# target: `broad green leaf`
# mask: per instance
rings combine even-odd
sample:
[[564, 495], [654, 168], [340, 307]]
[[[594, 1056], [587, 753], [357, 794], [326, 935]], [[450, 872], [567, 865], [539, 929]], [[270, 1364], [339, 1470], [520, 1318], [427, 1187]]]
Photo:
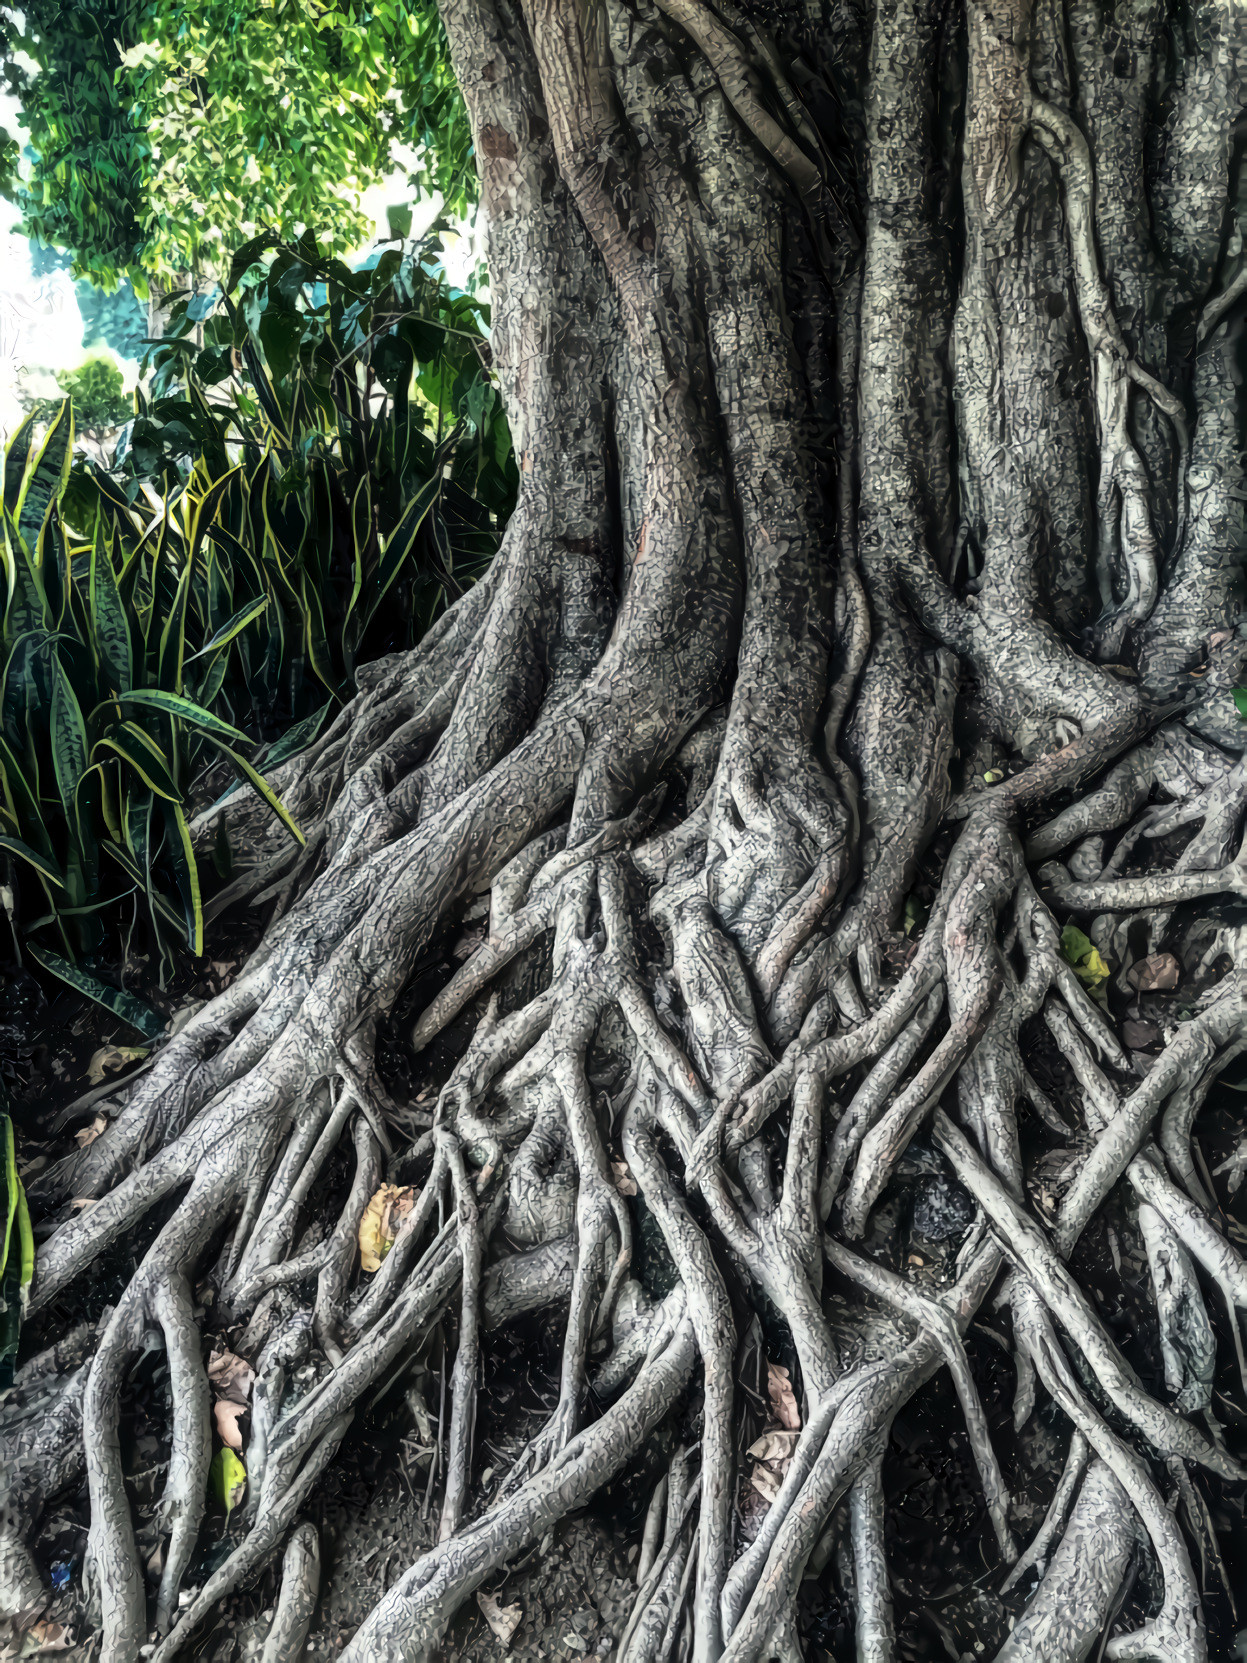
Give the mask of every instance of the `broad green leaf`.
[[1232, 695], [1237, 711], [1241, 718], [1247, 719], [1247, 687], [1239, 687], [1232, 690]]
[[103, 982], [57, 955], [32, 942], [26, 944], [26, 949], [41, 967], [77, 991], [108, 1009], [148, 1039], [155, 1040], [165, 1034], [166, 1020], [136, 996]]
[[228, 644], [262, 613], [266, 610], [270, 603], [269, 597], [265, 595], [248, 603], [216, 630], [202, 648], [184, 661], [188, 665], [216, 651]]
[[227, 756], [242, 776], [262, 800], [268, 805], [299, 844], [304, 845], [306, 841], [302, 833], [277, 795], [254, 766], [230, 747], [209, 734], [209, 739], [223, 754]]
[[410, 205], [392, 205], [385, 208], [390, 237], [395, 240], [403, 240], [410, 236], [412, 223], [412, 209]]
[[112, 561], [104, 539], [102, 524], [98, 519], [90, 566], [90, 608], [97, 650], [114, 687], [121, 691], [128, 691], [132, 684], [133, 650], [129, 624], [113, 570]]
[[133, 689], [119, 695], [119, 703], [136, 704], [158, 710], [165, 714], [176, 717], [209, 734], [216, 734], [239, 743], [250, 744], [248, 737], [234, 726], [187, 698], [165, 689]]
[[1062, 956], [1073, 966], [1079, 963], [1092, 951], [1092, 943], [1085, 933], [1075, 925], [1067, 924], [1063, 929], [1061, 939]]
[[35, 552], [54, 502], [58, 502], [66, 484], [73, 451], [73, 421], [71, 401], [66, 398], [53, 418], [40, 448], [29, 468], [19, 496], [15, 516], [19, 532], [30, 551]]
[[1066, 925], [1062, 931], [1061, 946], [1062, 956], [1074, 967], [1076, 976], [1089, 988], [1094, 990], [1112, 974], [1110, 968], [1085, 933], [1073, 925]]

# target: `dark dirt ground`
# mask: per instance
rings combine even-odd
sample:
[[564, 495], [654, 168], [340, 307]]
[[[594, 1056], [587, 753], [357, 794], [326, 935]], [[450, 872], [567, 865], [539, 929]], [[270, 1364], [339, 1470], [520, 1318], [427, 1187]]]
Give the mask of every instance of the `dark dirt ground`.
[[[1003, 1578], [954, 1391], [942, 1372], [896, 1420], [886, 1463], [887, 1535], [903, 1663], [991, 1658], [1034, 1582], [1001, 1601], [995, 1592]], [[414, 1359], [414, 1371], [363, 1406], [308, 1512], [322, 1536], [322, 1595], [307, 1656], [332, 1660], [366, 1611], [432, 1539], [438, 1506], [426, 1500], [430, 1454], [422, 1448], [408, 1390], [414, 1382], [436, 1415], [443, 1357], [453, 1353], [453, 1312]], [[696, 1438], [695, 1397], [681, 1425], [656, 1434], [634, 1469], [486, 1586], [502, 1606], [520, 1605], [521, 1622], [507, 1645], [493, 1636], [475, 1599], [459, 1615], [444, 1651], [444, 1663], [607, 1663], [630, 1608], [633, 1566], [649, 1495], [680, 1439]], [[20, 1166], [28, 1183], [64, 1152], [95, 1111], [61, 1125], [61, 1111], [88, 1088], [88, 1070], [99, 1052], [143, 1043], [122, 1022], [67, 990], [40, 998], [29, 981], [9, 973], [0, 987], [0, 1063], [13, 1105]], [[563, 1314], [554, 1310], [486, 1336], [475, 1471], [482, 1501], [555, 1398]], [[985, 1307], [966, 1342], [1001, 1461], [1017, 1503], [1014, 1522], [1022, 1542], [1039, 1526], [1064, 1459], [1070, 1429], [1059, 1411], [1043, 1404], [1018, 1435], [1011, 1426], [1014, 1379], [1005, 1318]], [[1120, 1195], [1095, 1220], [1076, 1251], [1073, 1268], [1148, 1389], [1165, 1396], [1142, 1244]], [[869, 1250], [934, 1276], [961, 1239], [969, 1206], [930, 1144], [918, 1138], [872, 1228]], [[80, 1580], [88, 1514], [84, 1485], [74, 1493], [46, 1496], [33, 1546], [50, 1595], [39, 1623], [0, 1637], [0, 1659], [51, 1654], [87, 1663], [93, 1648], [72, 1643], [85, 1629]], [[405, 1043], [412, 1017], [470, 948], [471, 926], [423, 962], [380, 1040], [382, 1072], [398, 1100], [426, 1110], [470, 1033], [475, 1013], [469, 1010], [431, 1053], [415, 1057]], [[1211, 1519], [1223, 1564], [1204, 1553], [1202, 1573], [1213, 1660], [1247, 1659], [1247, 1611], [1235, 1612], [1226, 1589], [1247, 1590], [1247, 1495], [1199, 1471], [1191, 1475]], [[166, 1456], [167, 1369], [157, 1349], [134, 1370], [123, 1435], [140, 1538], [155, 1506]], [[162, 1221], [156, 1214], [23, 1332], [20, 1363], [111, 1303]], [[854, 1657], [851, 1575], [840, 1546], [802, 1587], [801, 1616], [809, 1663], [847, 1663]], [[278, 1585], [273, 1565], [182, 1653], [203, 1663], [258, 1661]], [[144, 984], [143, 995], [169, 1013], [219, 991], [258, 935], [254, 926], [219, 927], [205, 968], [162, 991]], [[1197, 1126], [1204, 1160], [1211, 1171], [1242, 1143], [1247, 1069], [1240, 1064], [1214, 1092]], [[1214, 1407], [1234, 1454], [1247, 1453], [1247, 1416], [1223, 1307], [1209, 1300], [1221, 1357]], [[1143, 998], [1110, 986], [1113, 1014], [1153, 1026], [1155, 1037], [1139, 1054], [1157, 1053], [1164, 1024], [1183, 1012], [1191, 990]], [[1077, 1120], [1072, 1078], [1045, 1029], [1037, 1024], [1027, 1037], [1028, 1063], [1039, 1082]], [[1160, 1593], [1148, 1553], [1141, 1548], [1113, 1628], [1134, 1628], [1156, 1605]], [[1059, 1140], [1029, 1113], [1022, 1138], [1045, 1174], [1039, 1205], [1060, 1193]], [[742, 1343], [796, 1372], [783, 1326], [741, 1310]], [[222, 1560], [242, 1527], [211, 1503], [193, 1584]], [[638, 1216], [639, 1276], [655, 1289], [667, 1272], [651, 1226]], [[1224, 1178], [1215, 1181], [1229, 1234], [1247, 1244], [1247, 1186], [1231, 1198]], [[746, 1393], [740, 1432], [742, 1450], [765, 1428], [765, 1400]], [[741, 1492], [742, 1529], [763, 1505], [745, 1477]], [[327, 1180], [329, 1200], [350, 1181], [345, 1156]]]

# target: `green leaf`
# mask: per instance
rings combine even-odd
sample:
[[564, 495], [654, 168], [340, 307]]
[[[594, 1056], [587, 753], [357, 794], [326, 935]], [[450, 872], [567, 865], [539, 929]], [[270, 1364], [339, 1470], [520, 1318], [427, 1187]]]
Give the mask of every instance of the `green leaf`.
[[3, 1137], [6, 1203], [4, 1235], [0, 1253], [0, 1275], [7, 1266], [14, 1226], [17, 1220], [19, 1204], [18, 1197], [22, 1190], [16, 1162], [14, 1130], [11, 1117], [4, 1112], [2, 1129]]
[[386, 215], [391, 239], [402, 241], [410, 236], [412, 223], [412, 209], [410, 205], [386, 206]]
[[51, 713], [51, 732], [54, 772], [61, 800], [71, 825], [78, 829], [76, 796], [79, 783], [88, 767], [88, 749], [85, 723], [76, 696], [58, 656], [52, 660], [53, 687]]
[[136, 996], [105, 983], [31, 941], [25, 948], [42, 968], [82, 994], [104, 1007], [149, 1039], [154, 1040], [164, 1036], [166, 1020]]
[[171, 834], [172, 858], [177, 885], [182, 899], [188, 950], [196, 957], [203, 955], [204, 922], [200, 883], [188, 824], [181, 806], [175, 803], [165, 803], [164, 808], [167, 825]]
[[218, 650], [228, 644], [262, 613], [266, 610], [270, 603], [269, 596], [263, 595], [244, 606], [214, 632], [201, 649], [184, 661], [187, 665]]
[[0, 848], [6, 849], [28, 863], [46, 879], [59, 887], [64, 888], [64, 878], [57, 864], [49, 857], [36, 852], [19, 839], [0, 833]]
[[247, 1473], [243, 1462], [233, 1450], [223, 1446], [216, 1453], [211, 1463], [209, 1477], [212, 1492], [224, 1507], [227, 1515], [241, 1502], [247, 1482]]
[[1239, 687], [1232, 690], [1232, 696], [1240, 718], [1247, 719], [1247, 688]]
[[1062, 930], [1061, 945], [1062, 956], [1072, 965], [1076, 966], [1085, 959], [1093, 949], [1093, 944], [1083, 931], [1073, 924], [1067, 924]]
[[6, 448], [4, 464], [3, 501], [10, 514], [15, 512], [29, 461], [35, 419], [33, 411], [20, 424]]
[[93, 763], [102, 747], [112, 751], [137, 772], [146, 785], [158, 795], [172, 802], [181, 802], [182, 797], [173, 779], [168, 759], [153, 739], [135, 723], [125, 722], [115, 726], [97, 741], [92, 751]]
[[212, 483], [195, 507], [191, 522], [188, 558], [188, 563], [193, 563], [199, 553], [204, 534], [214, 522], [223, 498], [236, 478], [243, 478], [243, 469], [241, 465], [230, 470]]
[[62, 403], [25, 478], [15, 512], [18, 529], [29, 550], [35, 551], [54, 502], [59, 502], [67, 481], [73, 448], [73, 421], [71, 401], [67, 398]]
[[132, 684], [133, 650], [128, 619], [117, 585], [110, 555], [104, 539], [102, 517], [97, 522], [90, 564], [90, 611], [97, 649], [114, 687], [121, 691], [128, 691]]
[[136, 704], [156, 709], [168, 715], [176, 717], [207, 733], [219, 735], [239, 743], [250, 744], [248, 736], [218, 716], [187, 698], [165, 689], [130, 689], [118, 695], [118, 701], [124, 704]]
[[280, 799], [254, 766], [230, 747], [209, 734], [209, 741], [228, 758], [251, 787], [270, 808], [300, 845], [305, 845], [306, 839]]
[[333, 702], [329, 700], [315, 712], [290, 728], [264, 755], [263, 762], [266, 769], [274, 768], [307, 747], [316, 737]]

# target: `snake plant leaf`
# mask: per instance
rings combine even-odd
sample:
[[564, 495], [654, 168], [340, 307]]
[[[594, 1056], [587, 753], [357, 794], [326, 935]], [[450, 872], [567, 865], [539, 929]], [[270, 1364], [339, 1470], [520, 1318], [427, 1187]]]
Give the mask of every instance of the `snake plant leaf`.
[[128, 618], [119, 592], [110, 554], [104, 536], [101, 520], [97, 521], [90, 566], [90, 610], [97, 651], [113, 685], [118, 691], [127, 692], [133, 684], [133, 647]]
[[7, 850], [30, 865], [49, 882], [63, 889], [65, 885], [64, 877], [55, 861], [49, 856], [43, 855], [18, 838], [0, 834], [0, 847]]
[[238, 743], [250, 744], [248, 737], [234, 726], [190, 699], [168, 690], [156, 688], [133, 688], [119, 696], [119, 702], [130, 705], [138, 704], [180, 719], [208, 734], [217, 735]]
[[220, 650], [229, 643], [268, 608], [271, 600], [267, 594], [255, 599], [240, 609], [214, 632], [204, 646], [185, 660], [186, 665]]
[[3, 488], [3, 503], [10, 513], [15, 512], [27, 470], [33, 438], [35, 417], [33, 411], [20, 424], [6, 448], [4, 463]]
[[36, 943], [28, 942], [25, 949], [42, 968], [80, 993], [106, 1008], [148, 1039], [154, 1040], [163, 1036], [166, 1025], [165, 1018], [134, 995], [105, 983]]
[[109, 749], [136, 771], [147, 786], [160, 797], [172, 802], [181, 802], [182, 797], [172, 777], [172, 772], [168, 759], [157, 743], [137, 723], [125, 722], [114, 726], [97, 741], [92, 751], [92, 762], [96, 759], [101, 748]]
[[257, 794], [269, 807], [301, 846], [305, 845], [306, 839], [282, 802], [265, 779], [252, 764], [230, 747], [209, 734], [209, 741], [229, 759], [241, 775]]
[[51, 736], [54, 774], [63, 807], [71, 825], [78, 831], [78, 818], [76, 796], [79, 783], [88, 767], [88, 747], [85, 721], [75, 693], [59, 657], [52, 658], [53, 688], [51, 710]]
[[167, 802], [162, 804], [170, 837], [169, 844], [175, 878], [183, 907], [187, 949], [196, 957], [202, 956], [204, 941], [204, 919], [201, 888], [188, 823], [180, 804]]
[[71, 399], [66, 398], [51, 421], [41, 446], [27, 470], [18, 498], [15, 514], [18, 529], [29, 551], [35, 551], [54, 503], [59, 502], [67, 482], [73, 451], [73, 420]]

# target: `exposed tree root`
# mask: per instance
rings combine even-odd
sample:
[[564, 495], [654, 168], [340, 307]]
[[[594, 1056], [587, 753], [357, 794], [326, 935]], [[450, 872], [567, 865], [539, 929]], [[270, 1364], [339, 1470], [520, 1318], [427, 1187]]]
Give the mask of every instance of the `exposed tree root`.
[[[271, 907], [263, 942], [230, 988], [194, 1015], [107, 1109], [108, 1131], [31, 1186], [46, 1213], [72, 1199], [40, 1249], [31, 1309], [43, 1311], [157, 1209], [152, 1245], [81, 1357], [34, 1361], [2, 1424], [15, 1505], [0, 1518], [0, 1579], [9, 1605], [32, 1592], [26, 1533], [40, 1464], [54, 1489], [86, 1468], [102, 1663], [174, 1659], [236, 1589], [284, 1555], [266, 1663], [298, 1655], [317, 1595], [318, 1540], [300, 1511], [360, 1412], [439, 1330], [455, 1337], [428, 1496], [441, 1486], [437, 1540], [368, 1615], [343, 1657], [433, 1662], [460, 1607], [487, 1579], [632, 1464], [660, 1425], [675, 1452], [650, 1501], [617, 1663], [797, 1663], [801, 1579], [843, 1538], [861, 1659], [896, 1656], [884, 1465], [893, 1419], [941, 1368], [950, 1370], [992, 1530], [984, 1550], [1001, 1594], [1044, 1572], [999, 1659], [1133, 1657], [1204, 1663], [1205, 1625], [1186, 1542], [1156, 1483], [1159, 1462], [1247, 1479], [1209, 1417], [1217, 1345], [1203, 1286], [1224, 1299], [1241, 1365], [1247, 1271], [1199, 1158], [1194, 1128], [1212, 1082], [1247, 1045], [1247, 946], [1210, 906], [1246, 894], [1247, 776], [1226, 713], [1237, 658], [1191, 683], [1185, 608], [1233, 635], [1226, 524], [1188, 496], [1200, 458], [1227, 467], [1233, 432], [1202, 370], [1191, 414], [1128, 338], [1123, 293], [1101, 266], [1094, 146], [1070, 101], [1064, 32], [1041, 7], [968, 8], [964, 270], [955, 308], [928, 178], [945, 16], [934, 0], [890, 0], [832, 30], [862, 87], [860, 202], [846, 198], [815, 79], [733, 6], [447, 2], [444, 17], [473, 119], [493, 242], [495, 348], [525, 485], [495, 565], [411, 653], [370, 668], [326, 734], [273, 778], [309, 835], [301, 852], [238, 795], [195, 824], [201, 840], [225, 821], [241, 871], [218, 901]], [[992, 1292], [1011, 1317], [1020, 1427], [1045, 1395], [1074, 1426], [1064, 1473], [1041, 1529], [1018, 1559], [1016, 1509], [964, 1336]], [[555, 1307], [564, 1321], [557, 1403], [485, 1494], [474, 1436], [485, 1335], [510, 1318]], [[751, 1540], [740, 1537], [739, 1315], [754, 1304], [782, 1323], [797, 1362], [787, 1465]], [[200, 1288], [255, 1370], [244, 1499], [227, 1559], [190, 1589], [212, 1444]], [[1131, 1369], [1070, 1255], [1118, 1184], [1150, 1275], [1167, 1402]], [[121, 1457], [128, 1374], [153, 1333], [169, 1358], [172, 1447], [159, 1514], [164, 1564], [150, 1602]], [[1023, 385], [1048, 374], [1041, 295], [1070, 302], [1059, 340], [1086, 355], [1088, 424], [1100, 438], [1082, 546], [1069, 500], [1078, 458], [1045, 467]], [[377, 1033], [426, 953], [468, 915], [485, 933], [414, 1022], [437, 1108], [393, 1101], [378, 1072]], [[879, 1227], [917, 1152], [975, 1212], [942, 1269], [902, 1262]], [[1171, 945], [1187, 1005], [1141, 1073], [1115, 1023], [1136, 965]], [[375, 1191], [398, 1172], [419, 1190], [378, 1271], [357, 1269], [359, 1224]], [[1164, 1583], [1160, 1609], [1121, 1632], [1119, 1593], [1142, 1540]], [[633, 1272], [640, 1206], [660, 1235], [674, 1286], [651, 1302]], [[1115, 1004], [1094, 998], [1062, 943], [1072, 918], [1109, 959]], [[1035, 1139], [1066, 1146], [1069, 1179], [1050, 1214], [1033, 1201]], [[1226, 116], [1212, 111], [1173, 138], [1175, 179], [1207, 152]], [[1074, 1082], [1058, 1094], [1033, 1078], [1046, 1034]], [[1183, 269], [1214, 275], [1202, 220], [1187, 226]], [[1238, 276], [1202, 312], [1210, 341], [1242, 291]], [[450, 1028], [472, 1030], [449, 1069], [432, 1060]], [[835, 427], [836, 502], [823, 475]]]

